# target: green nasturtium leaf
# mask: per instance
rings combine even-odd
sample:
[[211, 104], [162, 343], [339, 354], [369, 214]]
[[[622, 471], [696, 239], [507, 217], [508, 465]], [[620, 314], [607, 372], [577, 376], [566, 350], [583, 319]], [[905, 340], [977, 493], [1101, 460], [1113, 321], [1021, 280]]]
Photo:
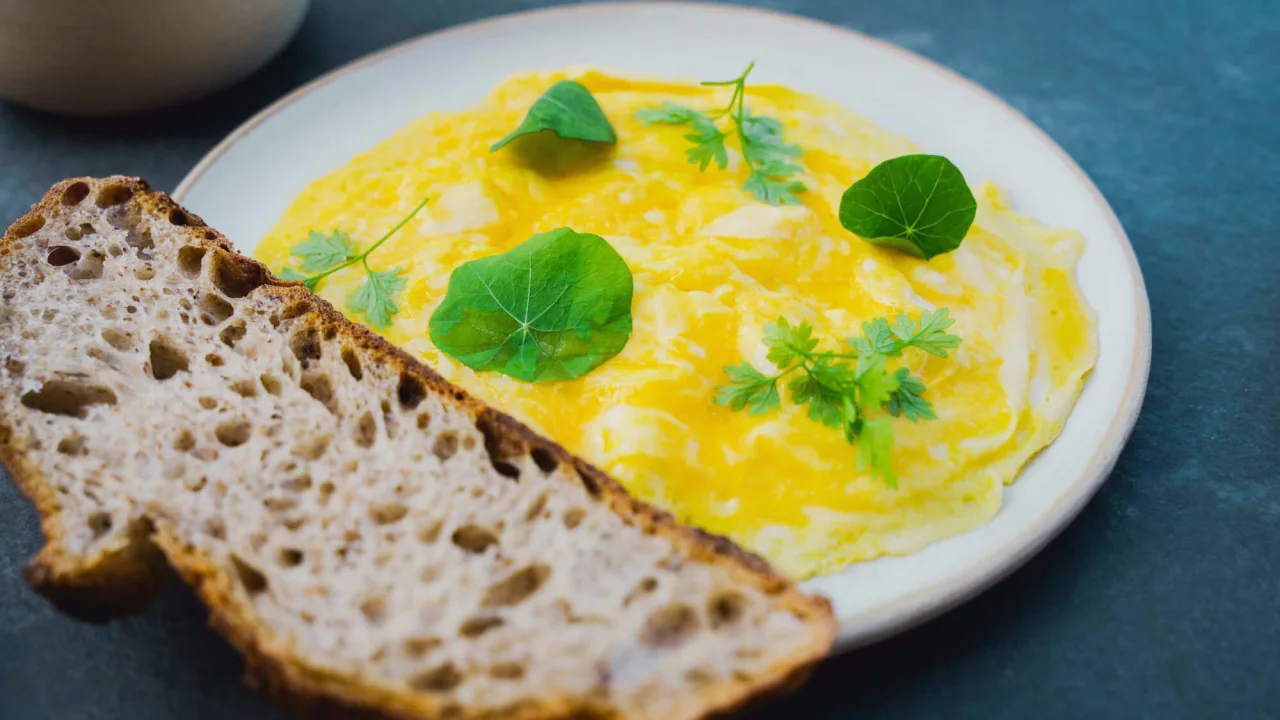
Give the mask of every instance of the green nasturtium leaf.
[[465, 263], [453, 271], [444, 300], [429, 319], [430, 339], [440, 350], [476, 371], [496, 371], [526, 382], [566, 380], [582, 376], [621, 352], [632, 332], [633, 277], [623, 258], [602, 237], [561, 228], [535, 236], [505, 253]]
[[926, 259], [955, 250], [960, 246], [976, 215], [976, 202], [960, 170], [945, 157], [929, 155], [906, 155], [882, 162], [844, 192], [839, 212], [841, 225], [872, 244], [889, 247]]
[[588, 89], [580, 83], [570, 80], [563, 80], [556, 83], [535, 101], [520, 126], [491, 147], [491, 152], [499, 150], [518, 137], [547, 130], [554, 132], [560, 138], [615, 144], [617, 139], [615, 131], [597, 102]]

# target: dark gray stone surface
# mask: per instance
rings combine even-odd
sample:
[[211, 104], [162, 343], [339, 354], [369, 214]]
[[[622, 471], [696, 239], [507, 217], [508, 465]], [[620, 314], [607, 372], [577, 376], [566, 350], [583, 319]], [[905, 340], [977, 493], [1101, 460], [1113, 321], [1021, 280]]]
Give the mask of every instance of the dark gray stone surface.
[[[1280, 166], [1280, 3], [1273, 0], [862, 0], [777, 0], [746, 3], [818, 17], [878, 35], [953, 67], [1004, 97], [1053, 135], [1099, 184], [1132, 237], [1148, 284], [1156, 341], [1146, 405], [1130, 444], [1110, 480], [1076, 522], [1026, 567], [981, 597], [930, 624], [873, 648], [827, 662], [803, 691], [760, 717], [1280, 718], [1280, 382], [1280, 239], [1277, 170]], [[59, 616], [23, 586], [20, 569], [41, 542], [33, 513], [8, 481], [0, 481], [0, 716], [7, 718], [278, 718], [263, 699], [241, 687], [239, 657], [205, 627], [205, 612], [186, 590], [175, 591], [140, 617], [100, 629]], [[456, 2], [319, 0], [295, 41], [273, 63], [243, 84], [206, 102], [126, 123], [89, 123], [0, 106], [0, 218], [15, 218], [52, 183], [70, 174], [139, 174], [167, 190], [219, 139], [264, 104], [326, 70], [398, 40], [480, 17], [553, 3], [513, 0]]]

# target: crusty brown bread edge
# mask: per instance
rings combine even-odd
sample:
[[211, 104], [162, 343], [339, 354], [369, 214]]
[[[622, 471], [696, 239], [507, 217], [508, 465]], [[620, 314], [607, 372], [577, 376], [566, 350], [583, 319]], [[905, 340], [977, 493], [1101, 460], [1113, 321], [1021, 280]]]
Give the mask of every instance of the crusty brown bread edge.
[[[106, 556], [90, 560], [69, 555], [61, 546], [62, 528], [56, 496], [41, 474], [11, 442], [12, 426], [0, 415], [0, 460], [39, 513], [46, 544], [27, 566], [27, 581], [59, 609], [85, 621], [102, 622], [141, 611], [168, 584], [174, 568], [211, 610], [211, 626], [230, 641], [246, 658], [246, 682], [266, 691], [282, 708], [306, 717], [363, 718], [421, 718], [441, 715], [418, 705], [396, 702], [395, 693], [309, 667], [304, 661], [262, 644], [250, 610], [241, 606], [230, 589], [230, 578], [169, 533], [162, 523], [141, 522], [130, 528], [130, 544]], [[612, 478], [505, 414], [472, 397], [366, 327], [349, 322], [329, 304], [297, 283], [281, 281], [259, 262], [236, 256], [245, 269], [292, 300], [308, 302], [321, 312], [326, 328], [384, 357], [388, 363], [419, 378], [431, 392], [449, 397], [475, 418], [491, 442], [542, 448], [562, 462], [574, 464], [590, 494], [631, 524], [671, 539], [697, 560], [728, 565], [740, 581], [773, 592], [798, 614], [826, 628], [796, 662], [772, 669], [747, 686], [717, 689], [702, 717], [716, 717], [736, 711], [747, 704], [795, 688], [828, 652], [837, 629], [828, 600], [820, 596], [806, 596], [762, 559], [722, 537], [678, 524], [669, 514], [634, 499]], [[230, 241], [140, 178], [118, 176], [109, 178], [70, 178], [53, 186], [28, 214], [14, 222], [0, 240], [0, 260], [45, 223], [45, 215], [55, 213], [65, 191], [77, 183], [109, 183], [126, 188], [147, 211], [178, 218], [191, 243], [235, 253]], [[544, 704], [507, 710], [503, 720], [609, 717], [607, 712], [567, 701], [554, 708]]]

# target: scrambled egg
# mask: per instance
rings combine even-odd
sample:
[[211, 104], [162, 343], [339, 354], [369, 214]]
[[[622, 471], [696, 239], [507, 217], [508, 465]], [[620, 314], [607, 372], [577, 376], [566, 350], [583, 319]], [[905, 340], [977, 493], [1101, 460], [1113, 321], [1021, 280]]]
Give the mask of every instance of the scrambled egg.
[[[387, 336], [475, 395], [507, 411], [615, 476], [635, 495], [671, 511], [680, 520], [732, 538], [795, 578], [834, 572], [853, 562], [906, 553], [989, 521], [1023, 464], [1057, 436], [1096, 357], [1094, 318], [1072, 279], [1083, 242], [1077, 234], [1045, 228], [1011, 211], [997, 187], [977, 186], [978, 217], [960, 249], [927, 262], [864, 242], [842, 228], [836, 215], [843, 190], [882, 160], [917, 151], [912, 144], [825, 100], [774, 86], [748, 86], [748, 106], [784, 122], [787, 141], [803, 146], [803, 205], [774, 207], [757, 202], [739, 187], [747, 174], [733, 148], [728, 169], [702, 171], [685, 160], [687, 126], [642, 126], [634, 112], [670, 100], [707, 111], [724, 106], [729, 94], [688, 83], [625, 79], [587, 70], [513, 76], [473, 110], [429, 114], [303, 191], [256, 251], [259, 259], [278, 270], [310, 229], [344, 229], [364, 247], [405, 216], [424, 195], [433, 198], [423, 213], [369, 258], [375, 270], [403, 266], [408, 283]], [[451, 270], [466, 261], [505, 251], [535, 234], [563, 226], [601, 235], [624, 257], [634, 276], [634, 333], [620, 355], [575, 381], [531, 385], [494, 373], [477, 373], [438, 351], [428, 338], [428, 319], [444, 296]], [[820, 338], [858, 335], [863, 319], [948, 307], [965, 342], [948, 360], [909, 350], [900, 360], [925, 382], [939, 419], [915, 423], [894, 419], [896, 491], [857, 470], [856, 449], [790, 402], [758, 418], [713, 405], [714, 387], [727, 382], [722, 367], [745, 359], [766, 370], [762, 327], [779, 316], [811, 322]], [[571, 76], [590, 88], [618, 132], [618, 145], [572, 170], [535, 167], [512, 149], [490, 154], [488, 146], [517, 126], [534, 100], [555, 81]], [[318, 292], [342, 309], [364, 276], [356, 267], [323, 281]]]

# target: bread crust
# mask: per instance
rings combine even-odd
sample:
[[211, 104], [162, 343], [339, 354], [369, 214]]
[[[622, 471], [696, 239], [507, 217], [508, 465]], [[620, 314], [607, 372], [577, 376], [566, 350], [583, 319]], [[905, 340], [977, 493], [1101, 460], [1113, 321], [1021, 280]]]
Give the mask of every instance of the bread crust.
[[[525, 704], [483, 713], [312, 667], [286, 649], [269, 645], [250, 608], [237, 599], [228, 573], [176, 538], [162, 517], [130, 526], [127, 545], [85, 559], [65, 550], [59, 502], [53, 488], [15, 440], [9, 419], [0, 415], [0, 460], [39, 513], [46, 544], [27, 566], [26, 577], [30, 585], [67, 614], [90, 622], [103, 622], [142, 611], [169, 583], [174, 568], [210, 609], [210, 625], [232, 643], [246, 658], [246, 682], [268, 693], [284, 709], [301, 717], [346, 718], [536, 720], [619, 717], [608, 708], [570, 699]], [[355, 324], [300, 283], [283, 281], [255, 260], [238, 255], [225, 237], [140, 178], [115, 176], [107, 178], [72, 177], [53, 186], [29, 213], [13, 223], [0, 241], [0, 263], [60, 208], [64, 194], [83, 183], [92, 187], [124, 187], [143, 211], [170, 217], [188, 235], [188, 243], [228, 253], [232, 262], [274, 296], [272, 302], [300, 313], [319, 312], [318, 327], [376, 355], [400, 372], [415, 377], [432, 393], [468, 412], [498, 456], [540, 448], [557, 461], [575, 468], [589, 494], [631, 525], [666, 538], [696, 560], [729, 568], [736, 581], [759, 588], [819, 630], [797, 661], [770, 669], [749, 683], [715, 683], [702, 693], [704, 702], [679, 714], [681, 718], [718, 717], [801, 684], [828, 651], [837, 629], [828, 600], [806, 595], [758, 556], [721, 537], [677, 523], [670, 514], [635, 499], [613, 478], [502, 412], [483, 403], [364, 326]]]

